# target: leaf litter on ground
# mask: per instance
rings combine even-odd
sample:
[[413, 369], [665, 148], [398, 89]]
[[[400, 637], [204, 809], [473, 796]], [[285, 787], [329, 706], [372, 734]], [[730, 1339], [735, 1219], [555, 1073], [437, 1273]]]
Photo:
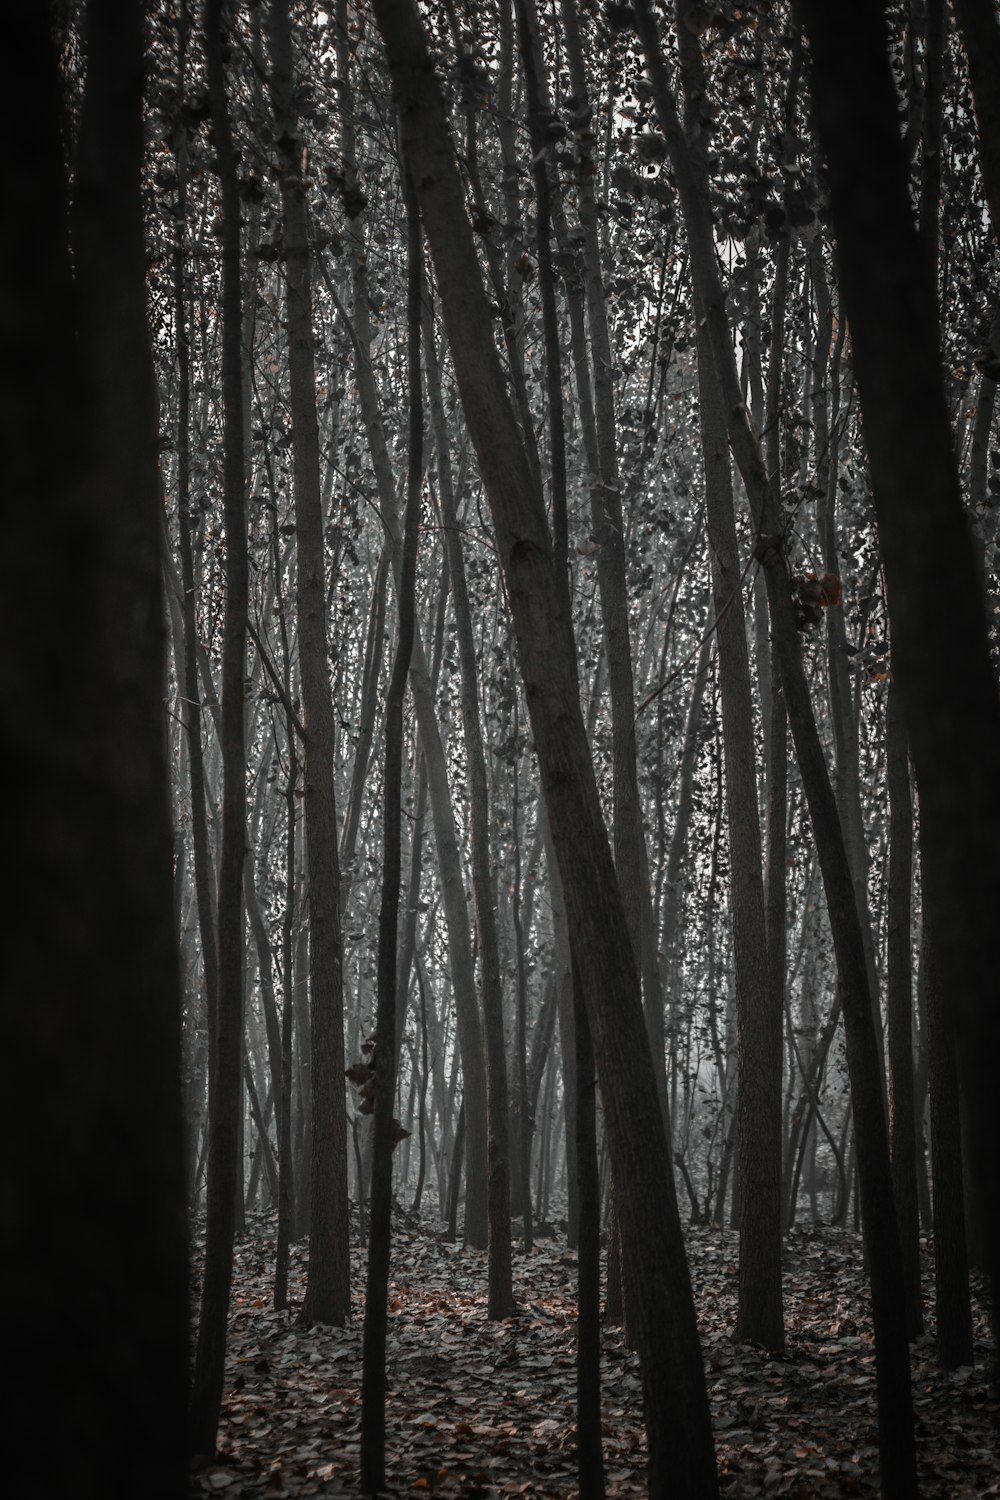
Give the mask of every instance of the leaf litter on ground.
[[[575, 1496], [575, 1257], [562, 1238], [539, 1239], [531, 1254], [514, 1256], [517, 1316], [497, 1323], [487, 1319], [485, 1254], [446, 1242], [440, 1225], [398, 1212], [394, 1229], [387, 1349], [387, 1493], [489, 1499]], [[843, 1230], [816, 1226], [792, 1230], [783, 1250], [787, 1349], [781, 1358], [734, 1341], [738, 1239], [732, 1231], [692, 1227], [688, 1241], [723, 1496], [832, 1500], [879, 1495], [874, 1360], [860, 1238]], [[352, 1251], [353, 1317], [347, 1326], [299, 1328], [294, 1320], [305, 1289], [306, 1245], [292, 1247], [289, 1311], [272, 1309], [275, 1217], [256, 1214], [237, 1246], [226, 1370], [226, 1389], [216, 1460], [191, 1477], [191, 1498], [220, 1494], [231, 1500], [288, 1500], [358, 1494], [361, 1346], [365, 1250]], [[976, 1300], [977, 1365], [948, 1373], [937, 1368], [932, 1333], [914, 1343], [912, 1365], [922, 1500], [980, 1500], [1000, 1495], [1000, 1401], [989, 1386], [986, 1309]], [[614, 1327], [602, 1335], [603, 1434], [608, 1497], [640, 1497], [646, 1490], [642, 1392], [637, 1360]], [[925, 1319], [932, 1326], [932, 1273], [925, 1245]], [[204, 1233], [195, 1233], [195, 1277], [198, 1281]]]

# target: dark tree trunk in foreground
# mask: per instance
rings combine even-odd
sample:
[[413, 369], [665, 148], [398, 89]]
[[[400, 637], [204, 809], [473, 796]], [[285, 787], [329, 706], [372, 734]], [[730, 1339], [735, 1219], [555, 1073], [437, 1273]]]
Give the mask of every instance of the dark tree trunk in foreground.
[[[911, 217], [906, 164], [897, 129], [897, 104], [882, 17], [875, 8], [856, 11], [850, 26], [817, 0], [799, 6], [810, 38], [817, 120], [827, 159], [844, 305], [849, 320], [888, 589], [894, 671], [915, 768], [921, 808], [923, 893], [930, 911], [940, 972], [947, 980], [954, 1021], [960, 1087], [969, 1113], [973, 1174], [987, 1231], [993, 1288], [1000, 1268], [1000, 1095], [996, 1089], [995, 1060], [1000, 1051], [1000, 1009], [996, 1001], [996, 977], [1000, 969], [1000, 699], [989, 656], [984, 591], [962, 505], [949, 416], [943, 391], [933, 281]], [[947, 611], [928, 608], [933, 599], [948, 599]]]
[[440, 91], [413, 0], [378, 0], [376, 11], [398, 96], [404, 146], [432, 253], [459, 389], [489, 499], [514, 622], [518, 651], [555, 848], [566, 895], [573, 949], [579, 962], [593, 1034], [627, 1251], [636, 1289], [634, 1330], [641, 1355], [649, 1442], [649, 1492], [707, 1499], [718, 1492], [705, 1384], [689, 1278], [631, 940], [611, 857], [581, 712], [565, 580], [556, 574], [544, 503], [522, 442], [493, 340], [490, 317]]
[[[0, 171], [10, 225], [2, 243], [3, 410], [17, 437], [8, 456], [7, 478], [19, 502], [9, 508], [0, 568], [5, 608], [27, 628], [8, 631], [0, 665], [1, 733], [16, 791], [6, 818], [7, 850], [19, 873], [5, 894], [6, 1102], [16, 1119], [32, 1121], [30, 1149], [10, 1155], [2, 1207], [4, 1257], [17, 1269], [17, 1294], [6, 1309], [4, 1349], [15, 1375], [5, 1397], [7, 1487], [19, 1495], [73, 1496], [77, 1500], [180, 1500], [186, 1492], [187, 1295], [179, 1060], [180, 991], [172, 914], [171, 845], [162, 714], [164, 672], [156, 399], [146, 318], [140, 173], [143, 70], [142, 7], [134, 3], [92, 3], [88, 9], [88, 70], [78, 164], [71, 264], [57, 77], [45, 5], [16, 7], [6, 18]], [[53, 1424], [45, 1442], [30, 1441], [40, 1422]]]
[[212, 130], [222, 193], [222, 364], [226, 602], [223, 627], [221, 744], [223, 763], [222, 835], [218, 887], [218, 1001], [214, 1032], [210, 1037], [210, 1076], [205, 1265], [190, 1413], [192, 1453], [205, 1456], [214, 1454], [223, 1390], [225, 1350], [237, 1208], [242, 1193], [240, 1149], [243, 1095], [243, 1012], [244, 954], [243, 885], [246, 833], [244, 698], [246, 667], [248, 568], [246, 541], [241, 326], [240, 209], [236, 161], [228, 113], [224, 67], [225, 40], [220, 0], [210, 0], [205, 17], [205, 41], [212, 114]]

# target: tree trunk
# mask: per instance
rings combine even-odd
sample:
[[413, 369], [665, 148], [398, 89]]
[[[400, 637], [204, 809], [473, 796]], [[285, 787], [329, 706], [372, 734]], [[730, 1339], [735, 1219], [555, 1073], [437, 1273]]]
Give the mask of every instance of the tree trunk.
[[489, 792], [479, 696], [479, 668], [450, 463], [438, 364], [431, 336], [427, 339], [427, 360], [438, 462], [438, 478], [458, 642], [461, 685], [462, 722], [469, 782], [469, 820], [473, 890], [487, 1066], [488, 1272], [490, 1318], [507, 1318], [513, 1313], [510, 1206], [509, 1116], [499, 951], [496, 918], [496, 891], [490, 856], [490, 821]]
[[[455, 815], [449, 786], [446, 757], [419, 631], [415, 635], [410, 685], [426, 767], [445, 917], [467, 1112], [467, 1160], [464, 1237], [473, 1246], [485, 1249], [488, 1239], [487, 1093], [483, 1030], [476, 1002], [475, 968], [465, 883]], [[359, 392], [378, 490], [379, 503], [389, 536], [391, 566], [398, 588], [400, 527], [393, 470], [379, 408], [378, 394], [371, 362], [371, 336], [362, 214], [357, 214], [351, 236], [355, 248], [351, 336], [355, 346]], [[338, 0], [336, 42], [338, 57], [344, 161], [351, 183], [356, 177], [346, 0]]]
[[[589, 167], [594, 135], [588, 130], [578, 138], [585, 149], [580, 158], [576, 190], [583, 240], [584, 285], [592, 355], [594, 408], [597, 431], [598, 466], [591, 489], [592, 519], [598, 543], [597, 565], [612, 721], [613, 787], [613, 837], [615, 861], [643, 987], [645, 1013], [664, 1120], [669, 1132], [665, 1061], [664, 1003], [656, 947], [649, 867], [637, 773], [636, 720], [625, 545], [625, 527], [612, 370], [614, 363], [601, 260], [598, 211]], [[590, 103], [575, 0], [560, 0], [577, 119], [589, 121]]]
[[924, 910], [919, 982], [922, 993], [927, 1037], [930, 1103], [936, 1343], [937, 1359], [944, 1370], [974, 1363], [974, 1348], [966, 1237], [961, 1118], [954, 1050], [953, 1017], [945, 999], [931, 914]]
[[328, 664], [325, 550], [316, 405], [308, 211], [302, 173], [288, 0], [272, 0], [268, 18], [275, 139], [280, 153], [280, 182], [284, 229], [288, 355], [293, 441], [293, 479], [297, 552], [296, 587], [300, 677], [304, 728], [303, 773], [305, 840], [308, 877], [311, 1070], [310, 1231], [308, 1284], [301, 1315], [303, 1323], [342, 1324], [350, 1314], [349, 1225], [347, 1191], [347, 1135], [344, 1083], [343, 992], [339, 857], [334, 782], [335, 725]]
[[886, 775], [889, 805], [890, 848], [888, 874], [887, 945], [888, 1101], [891, 1164], [905, 1275], [908, 1332], [911, 1340], [919, 1337], [923, 1330], [918, 1213], [914, 1097], [912, 954], [911, 947], [912, 805], [907, 748], [895, 686], [890, 686], [886, 716]]
[[[186, 1493], [187, 1293], [183, 1133], [180, 1115], [180, 987], [173, 910], [163, 706], [165, 671], [156, 398], [146, 314], [142, 200], [143, 6], [92, 0], [86, 15], [87, 74], [74, 193], [74, 240], [70, 253], [59, 78], [47, 6], [18, 7], [7, 16], [1, 174], [12, 227], [2, 243], [3, 409], [14, 433], [6, 474], [19, 499], [10, 509], [0, 563], [5, 608], [31, 628], [11, 630], [0, 668], [0, 711], [6, 763], [17, 787], [5, 824], [8, 853], [18, 872], [5, 897], [6, 1101], [19, 1121], [32, 1121], [30, 1148], [11, 1153], [4, 1193], [4, 1248], [19, 1287], [5, 1314], [5, 1351], [18, 1373], [5, 1398], [5, 1420], [20, 1437], [8, 1450], [7, 1483], [16, 1493], [124, 1500], [142, 1490], [154, 1500], [180, 1500]], [[30, 1442], [41, 1420], [55, 1422], [59, 1440]]]
[[224, 418], [224, 514], [226, 538], [226, 596], [223, 639], [221, 744], [223, 761], [222, 839], [218, 891], [218, 1004], [214, 1037], [210, 1039], [210, 1085], [205, 1266], [190, 1413], [192, 1451], [209, 1457], [214, 1453], [222, 1398], [237, 1194], [242, 1202], [241, 1164], [244, 949], [243, 870], [246, 844], [244, 695], [249, 577], [246, 538], [242, 376], [240, 208], [236, 160], [228, 112], [224, 59], [226, 40], [220, 0], [212, 0], [206, 9], [205, 36], [214, 143], [219, 166], [223, 220], [222, 379]]
[[409, 409], [407, 487], [405, 523], [397, 602], [397, 644], [386, 700], [383, 794], [383, 858], [378, 955], [378, 984], [374, 1059], [375, 1081], [370, 1219], [363, 1341], [360, 1479], [362, 1492], [374, 1496], [385, 1489], [385, 1425], [387, 1302], [391, 1239], [393, 1108], [397, 1069], [395, 1012], [398, 917], [401, 876], [401, 792], [403, 749], [403, 709], [415, 631], [415, 589], [423, 462], [423, 405], [421, 371], [421, 234], [415, 197], [408, 178], [405, 184], [407, 235], [407, 372]]
[[596, 1129], [596, 1078], [590, 1033], [580, 976], [574, 969], [572, 982], [576, 1085], [575, 1127], [579, 1206], [577, 1365], [577, 1463], [580, 1500], [603, 1500], [605, 1492], [602, 1441], [600, 1354], [600, 1190]]
[[768, 987], [768, 960], [749, 667], [728, 448], [709, 346], [700, 332], [698, 350], [699, 385], [706, 496], [722, 706], [726, 799], [728, 816], [739, 1061], [738, 1125], [737, 1132], [742, 1198], [737, 1339], [780, 1351], [784, 1344], [781, 1272], [781, 1069], [782, 1011]]
[[881, 1065], [874, 1023], [870, 977], [850, 864], [803, 668], [781, 524], [769, 488], [757, 440], [742, 397], [719, 270], [709, 196], [704, 137], [692, 145], [682, 130], [661, 50], [658, 30], [650, 0], [636, 0], [635, 12], [658, 117], [674, 169], [689, 239], [692, 271], [712, 345], [717, 378], [721, 384], [731, 447], [740, 467], [760, 540], [756, 549], [765, 574], [773, 639], [786, 705], [822, 871], [843, 997], [847, 1050], [871, 1281], [876, 1350], [882, 1483], [885, 1495], [911, 1496], [915, 1492], [916, 1474], [909, 1364], [899, 1244], [892, 1195]]
[[[983, 585], [962, 508], [949, 418], [942, 385], [934, 283], [911, 218], [906, 162], [898, 136], [897, 106], [882, 17], [875, 11], [858, 14], [850, 28], [837, 24], [824, 6], [804, 0], [800, 6], [811, 40], [818, 127], [827, 154], [844, 305], [851, 324], [854, 365], [861, 398], [888, 593], [894, 665], [919, 790], [923, 839], [923, 889], [953, 1000], [960, 1083], [972, 1123], [973, 1171], [987, 1228], [994, 1289], [1000, 1280], [1000, 1114], [993, 1062], [1000, 1047], [1000, 1011], [996, 1004], [996, 975], [1000, 966], [1000, 928], [995, 920], [1000, 887], [1000, 699], [989, 652]], [[927, 609], [930, 598], [948, 598], [945, 614]]]
[[605, 831], [580, 706], [565, 579], [555, 573], [543, 502], [526, 455], [492, 338], [491, 323], [441, 97], [418, 12], [410, 0], [377, 0], [376, 11], [399, 101], [404, 150], [416, 188], [434, 262], [460, 393], [487, 490], [511, 607], [528, 705], [570, 920], [571, 938], [584, 980], [634, 1286], [647, 1413], [650, 1493], [710, 1497], [718, 1492], [705, 1385], [690, 1286], [632, 945]]

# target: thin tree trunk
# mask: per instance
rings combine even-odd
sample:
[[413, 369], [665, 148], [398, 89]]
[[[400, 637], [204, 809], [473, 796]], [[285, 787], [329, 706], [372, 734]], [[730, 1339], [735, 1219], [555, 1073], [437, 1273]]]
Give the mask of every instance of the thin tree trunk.
[[579, 1206], [577, 1361], [577, 1466], [580, 1500], [603, 1500], [605, 1492], [602, 1440], [600, 1355], [600, 1195], [596, 1127], [596, 1074], [586, 1007], [578, 973], [573, 974], [573, 1017], [577, 1090], [575, 1115]]
[[673, 165], [689, 238], [692, 269], [712, 343], [716, 374], [721, 384], [731, 446], [740, 467], [760, 540], [756, 549], [766, 579], [772, 631], [786, 705], [821, 866], [843, 996], [846, 1038], [872, 1292], [879, 1406], [879, 1435], [883, 1491], [888, 1496], [912, 1496], [916, 1486], [912, 1399], [899, 1244], [892, 1194], [881, 1065], [875, 1029], [869, 971], [849, 860], [802, 663], [780, 518], [774, 506], [756, 437], [743, 402], [716, 253], [715, 231], [710, 208], [704, 139], [691, 144], [684, 135], [660, 47], [659, 33], [650, 0], [636, 0], [635, 12], [658, 117]]
[[275, 1258], [274, 1306], [277, 1312], [288, 1306], [288, 1275], [290, 1246], [295, 1220], [295, 1186], [292, 1117], [294, 1015], [294, 945], [299, 762], [291, 690], [291, 657], [283, 592], [277, 521], [275, 517], [272, 535], [276, 598], [282, 647], [282, 672], [288, 769], [283, 796], [285, 804], [285, 860], [284, 903], [281, 928], [281, 1085], [277, 1117], [279, 1189]]
[[961, 30], [977, 119], [980, 147], [980, 158], [987, 202], [995, 236], [1000, 242], [1000, 20], [993, 0], [954, 0], [955, 13]]
[[890, 686], [886, 715], [886, 774], [889, 804], [889, 850], [887, 933], [887, 990], [889, 1121], [891, 1162], [906, 1282], [908, 1332], [912, 1341], [923, 1331], [919, 1241], [914, 1100], [912, 953], [911, 948], [912, 808], [907, 747], [895, 686]]
[[946, 1370], [974, 1363], [974, 1349], [967, 1248], [961, 1119], [951, 1010], [944, 993], [932, 915], [924, 909], [919, 982], [922, 990], [928, 1049], [933, 1197], [932, 1202], [934, 1255], [936, 1346], [938, 1363]]
[[463, 734], [468, 772], [471, 865], [487, 1067], [488, 1264], [489, 1316], [495, 1319], [509, 1318], [514, 1309], [511, 1253], [508, 1094], [494, 875], [491, 868], [489, 828], [490, 819], [489, 792], [479, 696], [479, 668], [451, 470], [437, 358], [432, 337], [427, 337], [426, 354], [438, 463], [438, 478], [459, 650]]
[[374, 1496], [385, 1489], [385, 1425], [387, 1301], [391, 1240], [393, 1109], [397, 1067], [395, 1009], [396, 1005], [398, 917], [401, 876], [401, 792], [403, 749], [403, 709], [415, 631], [415, 589], [423, 462], [423, 409], [421, 367], [421, 234], [415, 197], [408, 181], [405, 186], [407, 237], [407, 368], [409, 408], [407, 490], [404, 534], [397, 600], [397, 644], [386, 700], [385, 764], [383, 783], [383, 858], [378, 957], [378, 985], [374, 1060], [375, 1082], [370, 1218], [363, 1343], [360, 1479], [362, 1492]]
[[[177, 363], [177, 432], [176, 436], [178, 539], [182, 585], [180, 604], [183, 623], [183, 656], [179, 665], [183, 678], [184, 719], [187, 736], [191, 798], [191, 834], [194, 865], [194, 879], [207, 1016], [209, 1033], [215, 1028], [218, 987], [216, 919], [212, 894], [213, 875], [205, 805], [205, 780], [197, 654], [196, 602], [192, 537], [195, 518], [191, 510], [190, 477], [190, 351], [184, 281], [185, 233], [187, 206], [187, 129], [181, 121], [176, 128], [173, 147], [178, 182], [173, 272], [174, 306], [174, 334]], [[179, 81], [183, 85], [190, 20], [186, 4], [179, 17], [177, 36]]]
[[268, 14], [275, 137], [280, 155], [280, 183], [284, 230], [288, 356], [293, 438], [293, 481], [297, 551], [296, 586], [300, 676], [304, 730], [303, 774], [305, 841], [308, 876], [311, 1073], [310, 1228], [308, 1281], [301, 1322], [343, 1323], [350, 1313], [350, 1285], [346, 1110], [344, 1102], [343, 963], [340, 909], [340, 876], [334, 779], [335, 732], [327, 649], [327, 589], [316, 399], [309, 233], [298, 118], [294, 101], [294, 73], [288, 0], [273, 0]]
[[690, 1284], [632, 943], [607, 841], [581, 710], [565, 576], [556, 572], [543, 501], [529, 464], [492, 339], [491, 322], [441, 96], [418, 11], [411, 0], [376, 0], [376, 12], [400, 105], [404, 150], [416, 188], [435, 267], [460, 393], [489, 497], [517, 638], [520, 663], [570, 921], [571, 938], [583, 977], [629, 1255], [646, 1400], [650, 1492], [710, 1499], [718, 1490], [705, 1384]]
[[205, 44], [212, 112], [212, 128], [221, 184], [223, 233], [222, 383], [224, 414], [224, 513], [226, 537], [226, 589], [222, 673], [223, 806], [218, 895], [218, 953], [219, 989], [214, 1048], [211, 1052], [205, 1265], [190, 1413], [192, 1451], [209, 1457], [214, 1453], [222, 1398], [228, 1310], [241, 1165], [244, 949], [243, 872], [246, 843], [244, 693], [246, 662], [248, 571], [246, 536], [242, 376], [240, 206], [235, 152], [228, 113], [224, 61], [226, 46], [221, 0], [208, 0], [205, 23]]
[[731, 870], [731, 903], [739, 1043], [738, 1145], [743, 1208], [740, 1218], [739, 1299], [736, 1338], [780, 1352], [784, 1343], [781, 1274], [780, 1201], [780, 1153], [781, 1007], [775, 1008], [768, 987], [768, 959], [749, 669], [728, 449], [709, 346], [699, 333], [699, 382], [709, 541], [712, 569], [723, 722], [725, 778]]
[[[576, 189], [583, 240], [584, 283], [592, 354], [594, 407], [598, 442], [598, 467], [591, 490], [592, 521], [598, 542], [597, 567], [612, 719], [613, 787], [613, 835], [616, 869], [626, 908], [643, 987], [645, 1011], [658, 1088], [669, 1139], [669, 1113], [666, 1088], [664, 1004], [655, 937], [650, 875], [637, 773], [636, 718], [625, 545], [625, 522], [618, 457], [618, 430], [612, 374], [614, 363], [601, 259], [598, 212], [590, 166], [593, 134], [585, 125]], [[576, 117], [589, 122], [590, 100], [575, 0], [560, 0]]]
[[[476, 1002], [475, 968], [466, 889], [456, 822], [448, 780], [447, 761], [419, 631], [415, 636], [410, 685], [427, 772], [445, 918], [466, 1103], [468, 1133], [464, 1237], [474, 1247], [485, 1248], [488, 1240], [487, 1089], [483, 1029]], [[393, 471], [382, 422], [371, 359], [371, 337], [362, 216], [357, 215], [352, 235], [356, 248], [353, 277], [354, 317], [350, 330], [355, 349], [360, 400], [378, 488], [379, 505], [390, 539], [390, 559], [398, 587], [400, 526]], [[346, 0], [338, 0], [336, 29], [344, 158], [347, 176], [353, 182], [356, 176]]]

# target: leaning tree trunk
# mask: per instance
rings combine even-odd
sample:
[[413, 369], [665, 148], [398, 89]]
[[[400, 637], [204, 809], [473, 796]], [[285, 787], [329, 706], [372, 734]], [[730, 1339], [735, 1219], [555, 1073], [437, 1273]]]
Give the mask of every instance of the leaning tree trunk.
[[630, 934], [614, 870], [581, 711], [566, 579], [556, 574], [542, 495], [529, 464], [492, 337], [491, 322], [440, 91], [418, 11], [411, 0], [377, 0], [376, 11], [399, 102], [404, 151], [416, 188], [434, 263], [459, 388], [493, 515], [554, 843], [566, 894], [573, 948], [583, 977], [618, 1188], [621, 1218], [636, 1290], [635, 1325], [645, 1389], [651, 1493], [711, 1498], [717, 1491], [713, 1444], [691, 1289]]
[[618, 453], [618, 428], [612, 372], [614, 363], [600, 246], [600, 221], [592, 174], [594, 138], [589, 125], [590, 102], [576, 0], [560, 0], [576, 119], [585, 122], [577, 138], [581, 147], [576, 188], [582, 242], [583, 278], [592, 357], [592, 383], [597, 441], [597, 467], [590, 492], [594, 531], [599, 540], [597, 567], [612, 723], [613, 787], [613, 837], [617, 875], [625, 902], [643, 987], [645, 1012], [665, 1122], [669, 1131], [665, 1059], [664, 999], [658, 961], [648, 856], [637, 770], [636, 717], [625, 543], [625, 516]]

